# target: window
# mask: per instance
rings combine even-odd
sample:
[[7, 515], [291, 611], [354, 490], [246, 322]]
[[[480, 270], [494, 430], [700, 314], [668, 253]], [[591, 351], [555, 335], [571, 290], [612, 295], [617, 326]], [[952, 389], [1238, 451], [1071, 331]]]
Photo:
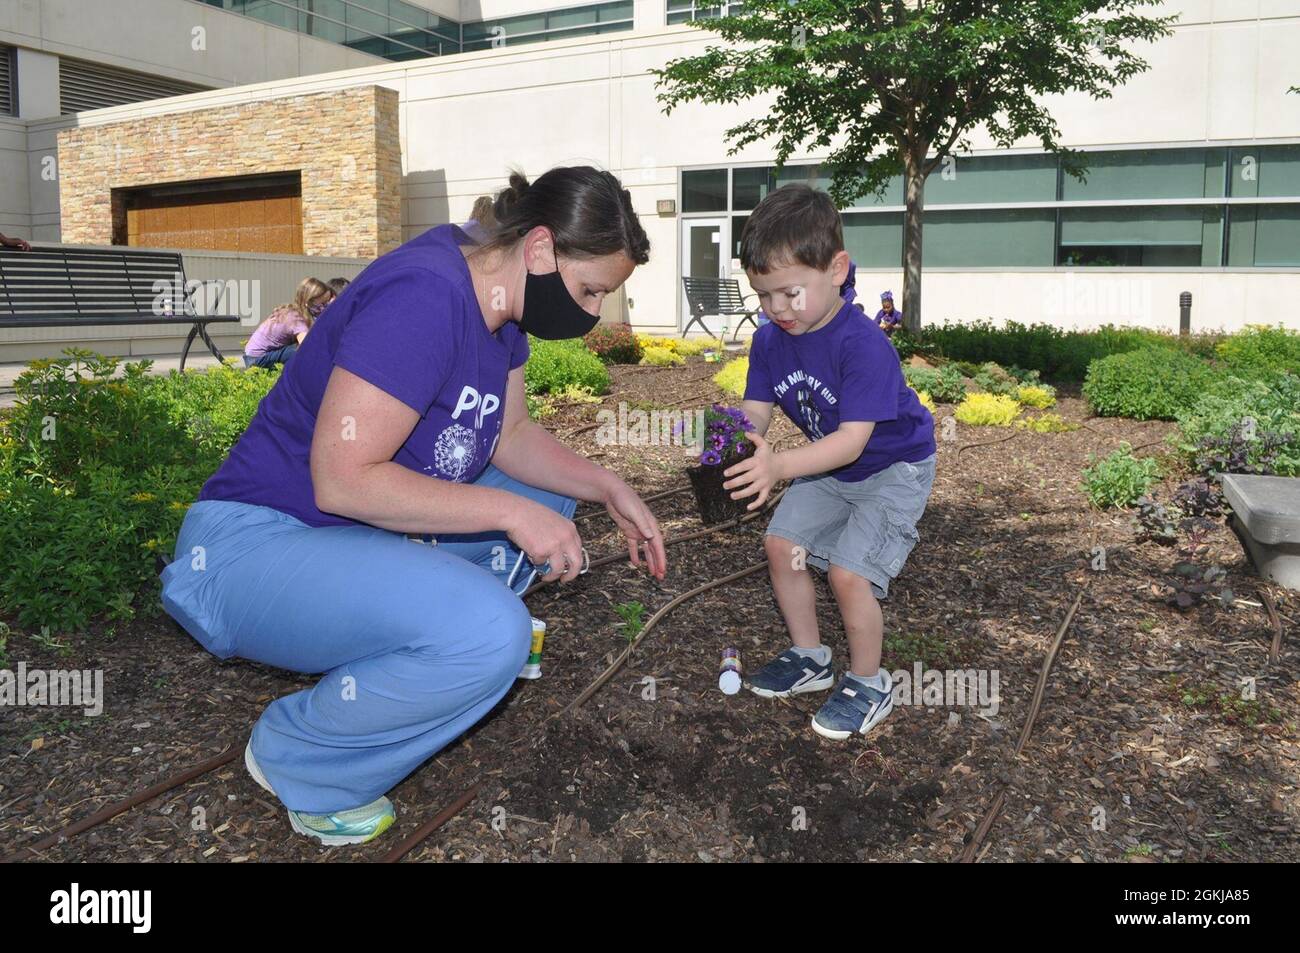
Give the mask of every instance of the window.
[[1259, 267], [1300, 266], [1300, 205], [1250, 205], [1232, 206], [1230, 210], [1228, 246], [1228, 265], [1239, 267]]
[[902, 262], [903, 250], [902, 237], [904, 216], [900, 213], [845, 213], [842, 217], [845, 246], [852, 261], [859, 267], [899, 267]]
[[632, 29], [633, 0], [619, 0], [615, 2], [549, 11], [463, 25], [464, 47], [465, 51], [489, 48], [496, 40], [498, 45], [511, 45], [557, 39], [562, 39]]
[[683, 212], [712, 212], [725, 211], [727, 207], [727, 169], [698, 171], [685, 171], [682, 175]]
[[924, 216], [923, 255], [925, 265], [936, 267], [1013, 267], [1052, 266], [1057, 213], [1052, 209], [995, 209], [964, 211], [926, 211]]
[[1186, 207], [1172, 206], [1155, 206], [1136, 208], [1067, 208], [1060, 211], [1060, 241], [1058, 265], [1090, 265], [1192, 267], [1219, 264], [1221, 254], [1222, 212], [1219, 206]]
[[668, 0], [666, 22], [670, 25], [684, 23], [692, 19], [712, 19], [727, 16], [738, 15], [743, 12], [743, 3], [728, 3], [718, 0]]
[[1082, 182], [1069, 175], [1062, 174], [1061, 199], [1069, 201], [1221, 197], [1224, 193], [1224, 173], [1225, 149], [1194, 148], [1180, 149], [1127, 150], [1120, 152], [1089, 152], [1083, 158], [1087, 165], [1086, 181]]
[[[1007, 155], [1003, 156], [954, 156], [946, 158], [927, 178], [925, 193], [926, 205], [987, 203], [1054, 202], [1057, 190], [1057, 159], [1049, 155]], [[903, 203], [901, 180], [898, 186], [899, 196], [898, 205]]]
[[1300, 145], [1283, 146], [1241, 147], [1232, 149], [1232, 161], [1231, 194], [1235, 197], [1259, 197], [1300, 196]]
[[[1146, 149], [1087, 153], [1088, 181], [1080, 184], [1063, 173], [1056, 157], [1039, 153], [962, 156], [938, 165], [925, 184], [924, 264], [956, 268], [1022, 268], [1085, 265], [1176, 268], [1233, 267], [1300, 267], [1300, 144], [1243, 147]], [[775, 189], [795, 181], [828, 190], [831, 176], [820, 165], [804, 162], [777, 171], [774, 165], [690, 170], [682, 172], [683, 214], [731, 215], [733, 257], [738, 257], [740, 232], [751, 211]], [[902, 262], [904, 197], [901, 176], [889, 179], [881, 195], [861, 196], [841, 212], [846, 248], [860, 267], [897, 268]]]
[[15, 91], [14, 49], [4, 45], [0, 45], [0, 115], [17, 115], [17, 107]]

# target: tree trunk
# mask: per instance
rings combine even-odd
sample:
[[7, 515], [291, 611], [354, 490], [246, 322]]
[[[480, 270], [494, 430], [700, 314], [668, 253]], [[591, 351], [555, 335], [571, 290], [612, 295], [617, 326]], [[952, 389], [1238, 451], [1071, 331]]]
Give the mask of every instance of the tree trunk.
[[922, 277], [922, 250], [925, 178], [922, 172], [924, 156], [919, 160], [909, 154], [905, 160], [904, 276], [902, 309], [905, 329], [912, 334], [919, 334], [921, 327]]

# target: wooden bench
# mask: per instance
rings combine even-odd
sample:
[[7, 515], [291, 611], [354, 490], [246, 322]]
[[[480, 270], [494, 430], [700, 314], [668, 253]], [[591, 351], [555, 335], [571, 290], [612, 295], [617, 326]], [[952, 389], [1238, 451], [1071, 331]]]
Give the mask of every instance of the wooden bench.
[[178, 252], [60, 246], [33, 246], [29, 252], [0, 246], [0, 328], [63, 327], [90, 325], [111, 325], [190, 324], [179, 367], [183, 372], [189, 349], [197, 336], [219, 361], [224, 358], [207, 332], [207, 324], [237, 322], [241, 319], [234, 315], [198, 315], [191, 300], [193, 289], [185, 279], [182, 255]]
[[1232, 474], [1222, 476], [1223, 493], [1233, 512], [1232, 527], [1242, 541], [1261, 576], [1290, 589], [1300, 590], [1300, 478], [1290, 477]]
[[702, 319], [706, 316], [741, 316], [732, 338], [735, 342], [741, 328], [747, 320], [757, 329], [756, 317], [761, 309], [747, 307], [745, 302], [754, 295], [741, 296], [737, 279], [682, 277], [690, 315], [690, 319], [682, 333], [683, 339], [693, 324], [699, 323], [703, 330], [713, 336]]

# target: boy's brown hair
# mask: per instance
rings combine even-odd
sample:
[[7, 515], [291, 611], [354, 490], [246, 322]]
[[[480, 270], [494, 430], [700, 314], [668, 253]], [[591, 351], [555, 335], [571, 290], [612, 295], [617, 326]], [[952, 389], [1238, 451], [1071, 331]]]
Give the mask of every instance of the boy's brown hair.
[[789, 184], [773, 191], [759, 203], [747, 220], [740, 238], [740, 260], [743, 268], [764, 274], [776, 267], [795, 263], [820, 270], [829, 268], [834, 254], [845, 249], [840, 214], [828, 194], [804, 184]]

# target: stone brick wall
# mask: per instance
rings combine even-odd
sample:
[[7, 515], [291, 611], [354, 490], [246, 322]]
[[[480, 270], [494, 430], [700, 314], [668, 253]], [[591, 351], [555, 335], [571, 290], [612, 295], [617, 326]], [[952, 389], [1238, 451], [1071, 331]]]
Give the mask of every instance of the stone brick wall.
[[401, 244], [399, 108], [397, 91], [373, 84], [341, 90], [146, 117], [127, 121], [61, 130], [58, 134], [58, 163], [62, 242], [74, 244], [112, 244], [115, 223], [121, 235], [124, 212], [118, 189], [268, 173], [301, 172], [304, 254], [373, 258]]

